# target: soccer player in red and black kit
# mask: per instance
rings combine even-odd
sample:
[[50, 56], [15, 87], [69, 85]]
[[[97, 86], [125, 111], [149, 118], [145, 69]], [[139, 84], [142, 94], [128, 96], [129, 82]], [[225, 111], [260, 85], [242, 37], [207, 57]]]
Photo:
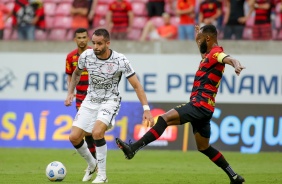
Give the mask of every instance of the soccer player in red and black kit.
[[[77, 28], [74, 34], [74, 40], [77, 44], [77, 48], [69, 53], [67, 56], [66, 61], [66, 69], [65, 73], [67, 74], [67, 81], [68, 85], [70, 84], [72, 76], [73, 71], [75, 70], [77, 65], [78, 59], [81, 53], [87, 49], [91, 48], [88, 44], [89, 39], [87, 29], [81, 28]], [[80, 78], [80, 80], [76, 87], [76, 109], [78, 110], [87, 93], [88, 83], [88, 72], [85, 70], [82, 74]], [[85, 139], [85, 140], [92, 155], [96, 160], [96, 152], [95, 148], [94, 141], [91, 134], [86, 134]], [[90, 177], [86, 179], [87, 181], [91, 179], [91, 177]]]
[[120, 139], [116, 137], [116, 142], [118, 146], [124, 153], [127, 159], [132, 159], [137, 152], [139, 150], [159, 138], [168, 126], [175, 125], [182, 125], [188, 122], [191, 122], [198, 150], [199, 151], [208, 157], [229, 176], [231, 184], [241, 184], [246, 180], [235, 172], [234, 172], [229, 164], [220, 152], [209, 144], [209, 142], [211, 131], [210, 123], [215, 107], [215, 98], [224, 70], [226, 64], [233, 66], [237, 75], [245, 68], [241, 65], [239, 61], [225, 54], [222, 47], [218, 46], [217, 37], [217, 31], [215, 25], [206, 25], [200, 28], [196, 25], [196, 42], [202, 55], [202, 59], [199, 65], [197, 73], [196, 71], [192, 92], [188, 103], [177, 106], [159, 117], [155, 125], [140, 139], [137, 142], [128, 144], [124, 142]]

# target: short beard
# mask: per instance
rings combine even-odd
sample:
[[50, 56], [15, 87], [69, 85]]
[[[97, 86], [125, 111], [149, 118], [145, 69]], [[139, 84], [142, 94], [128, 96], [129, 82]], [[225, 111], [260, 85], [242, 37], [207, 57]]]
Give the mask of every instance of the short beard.
[[205, 54], [207, 51], [207, 46], [208, 48], [206, 40], [202, 42], [200, 46], [200, 52], [201, 54]]
[[[100, 53], [95, 53], [95, 55], [99, 56], [103, 55], [106, 51], [106, 48], [104, 48], [104, 49], [99, 52]], [[94, 52], [95, 52], [95, 51], [94, 50]]]

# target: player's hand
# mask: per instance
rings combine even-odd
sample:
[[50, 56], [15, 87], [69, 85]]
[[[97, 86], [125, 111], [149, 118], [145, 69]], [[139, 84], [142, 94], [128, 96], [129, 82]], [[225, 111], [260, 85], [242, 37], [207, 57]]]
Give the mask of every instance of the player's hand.
[[67, 106], [71, 106], [72, 104], [72, 102], [74, 98], [74, 94], [68, 94], [68, 95], [64, 103], [66, 107]]
[[234, 66], [235, 70], [235, 73], [239, 76], [242, 70], [246, 68], [245, 67], [241, 65], [239, 61], [237, 61], [235, 67]]
[[144, 125], [148, 127], [152, 127], [154, 124], [154, 119], [152, 115], [151, 114], [150, 110], [145, 110], [143, 114], [143, 125]]

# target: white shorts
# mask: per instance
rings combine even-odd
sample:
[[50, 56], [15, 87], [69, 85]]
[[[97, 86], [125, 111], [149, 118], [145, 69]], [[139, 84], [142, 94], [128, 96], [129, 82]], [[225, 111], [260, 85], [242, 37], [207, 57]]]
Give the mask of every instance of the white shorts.
[[105, 102], [101, 103], [94, 103], [90, 101], [86, 100], [84, 100], [82, 104], [73, 121], [73, 125], [71, 126], [75, 126], [84, 130], [85, 132], [92, 133], [93, 128], [96, 120], [99, 120], [106, 124], [108, 128], [109, 129], [113, 127], [115, 123], [115, 118], [120, 108], [120, 99], [116, 100], [109, 100]]

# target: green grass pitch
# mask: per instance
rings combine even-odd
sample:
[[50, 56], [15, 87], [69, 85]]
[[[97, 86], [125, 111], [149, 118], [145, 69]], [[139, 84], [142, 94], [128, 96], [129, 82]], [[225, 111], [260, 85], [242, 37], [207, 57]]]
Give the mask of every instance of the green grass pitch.
[[[180, 151], [158, 151], [142, 150], [131, 160], [125, 160], [121, 150], [109, 150], [107, 160], [107, 174], [110, 184], [228, 184], [229, 180], [223, 171], [215, 165], [205, 156], [195, 151], [182, 152]], [[53, 149], [0, 148], [0, 183], [7, 184], [43, 184], [51, 183], [45, 175], [45, 167], [52, 161], [61, 161], [67, 167], [67, 176], [61, 183], [67, 184], [82, 183], [91, 183], [91, 181], [87, 182], [82, 182], [81, 180], [84, 174], [84, 170], [86, 167], [86, 162], [74, 150], [66, 149], [57, 150]], [[222, 152], [229, 162], [235, 171], [244, 176], [247, 184], [282, 184], [282, 153], [277, 152], [253, 154], [244, 154], [232, 152]]]

